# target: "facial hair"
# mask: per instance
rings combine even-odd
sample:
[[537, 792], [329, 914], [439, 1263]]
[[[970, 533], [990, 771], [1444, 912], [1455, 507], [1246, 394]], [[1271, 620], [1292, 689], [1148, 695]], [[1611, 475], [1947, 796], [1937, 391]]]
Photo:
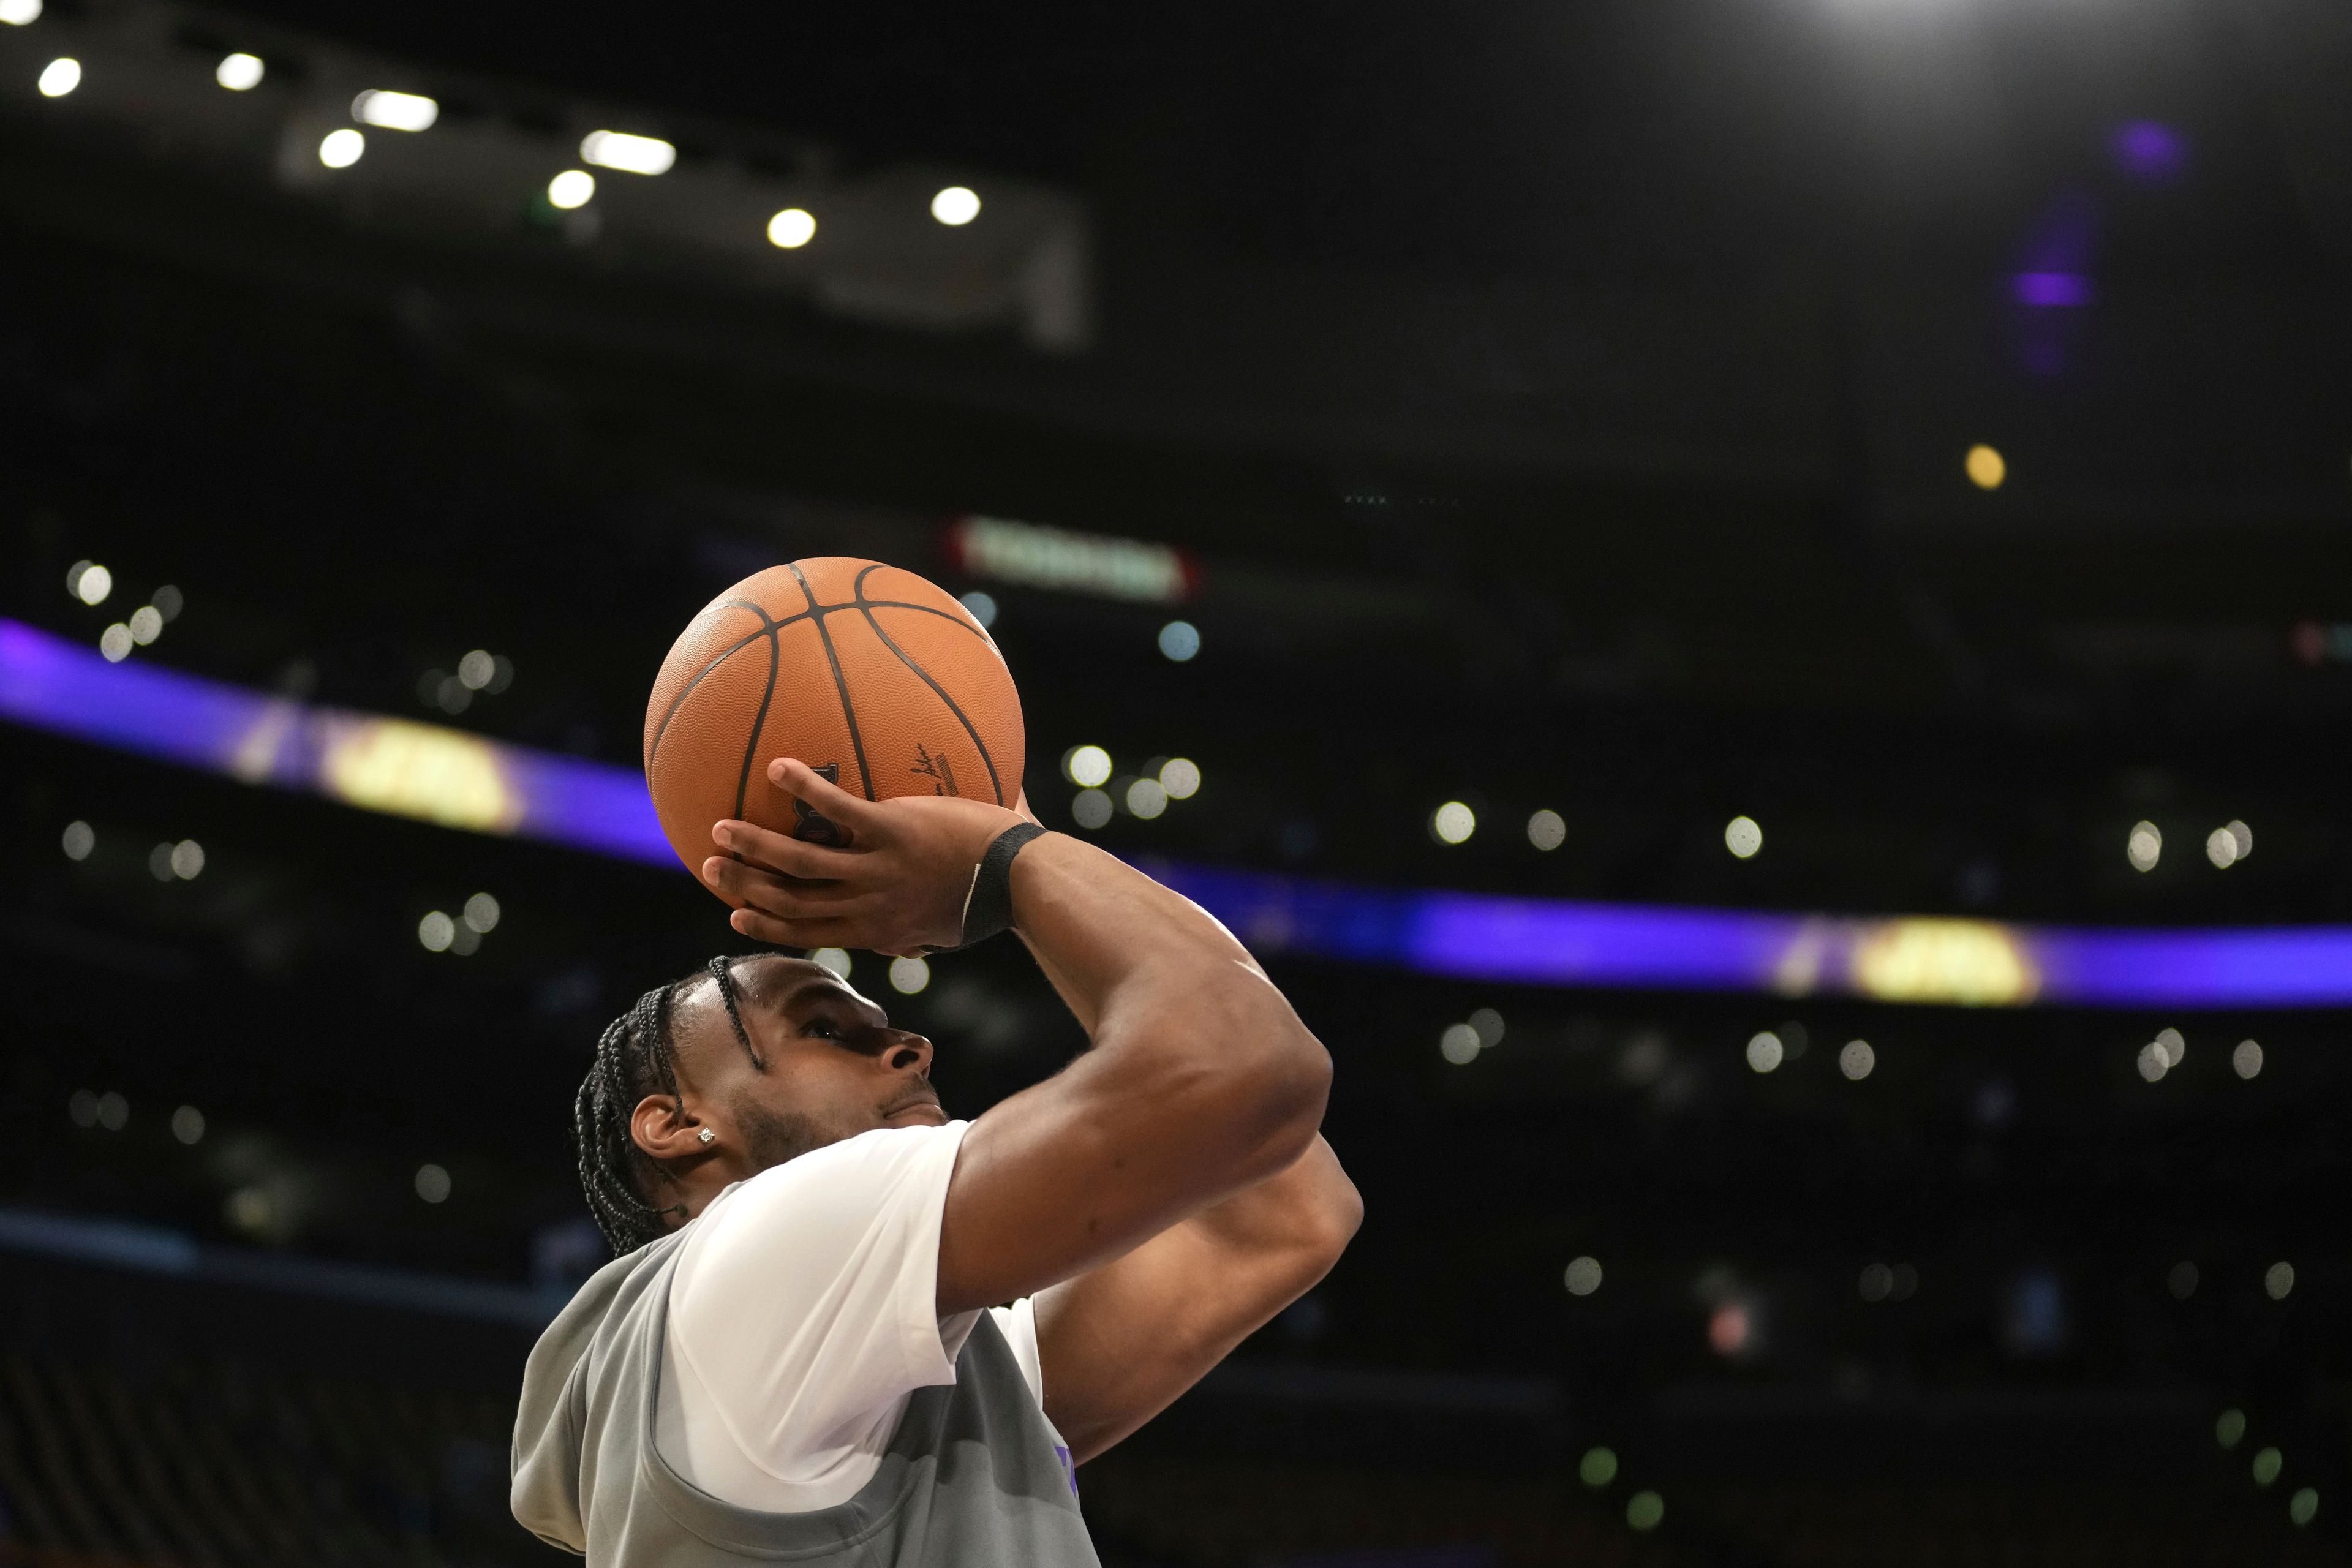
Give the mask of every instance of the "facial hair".
[[776, 1110], [756, 1102], [743, 1102], [735, 1107], [735, 1119], [746, 1142], [747, 1152], [761, 1170], [772, 1168], [829, 1142], [812, 1120], [799, 1114]]

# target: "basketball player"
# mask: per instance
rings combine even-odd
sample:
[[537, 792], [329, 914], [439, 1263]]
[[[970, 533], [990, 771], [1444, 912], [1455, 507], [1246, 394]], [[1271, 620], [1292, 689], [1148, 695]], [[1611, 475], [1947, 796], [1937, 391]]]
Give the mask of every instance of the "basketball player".
[[1132, 1433], [1329, 1269], [1360, 1220], [1360, 1200], [1320, 1135], [1329, 1058], [1244, 949], [1202, 910], [1110, 856], [1006, 809], [946, 795], [866, 802], [788, 760], [769, 771], [777, 786], [832, 823], [841, 848], [721, 821], [704, 879], [732, 903], [734, 930], [767, 942], [914, 953], [953, 945], [1009, 921], [1094, 1042], [1066, 1069], [967, 1122], [950, 1120], [929, 1084], [933, 1047], [816, 964], [779, 955], [724, 961], [654, 993], [607, 1030], [577, 1109], [583, 1184], [618, 1256], [583, 1288], [530, 1354], [514, 1441], [513, 1511], [536, 1534], [602, 1564], [711, 1568], [746, 1559], [935, 1568], [1056, 1568], [1097, 1563], [1078, 1510], [1074, 1467]]

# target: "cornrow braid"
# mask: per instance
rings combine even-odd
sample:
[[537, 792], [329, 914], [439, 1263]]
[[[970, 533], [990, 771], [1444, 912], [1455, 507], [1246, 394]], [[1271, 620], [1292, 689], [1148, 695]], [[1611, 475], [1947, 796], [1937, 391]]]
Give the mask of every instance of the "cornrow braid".
[[660, 1205], [650, 1200], [656, 1185], [668, 1178], [633, 1138], [631, 1121], [635, 1106], [656, 1091], [680, 1104], [670, 1017], [677, 992], [706, 972], [714, 979], [736, 1038], [756, 1068], [766, 1068], [742, 1021], [729, 956], [711, 958], [701, 971], [645, 993], [630, 1009], [605, 1027], [597, 1042], [594, 1058], [574, 1100], [573, 1131], [581, 1183], [594, 1219], [616, 1256], [635, 1250], [667, 1232], [672, 1215], [684, 1214], [683, 1204]]

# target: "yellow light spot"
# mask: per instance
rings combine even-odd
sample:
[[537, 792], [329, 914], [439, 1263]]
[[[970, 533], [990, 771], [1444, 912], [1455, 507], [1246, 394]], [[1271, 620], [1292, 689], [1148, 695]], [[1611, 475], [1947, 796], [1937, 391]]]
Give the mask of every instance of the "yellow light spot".
[[1987, 922], [1937, 919], [1907, 919], [1884, 922], [1856, 942], [1852, 961], [1854, 983], [1861, 993], [1882, 1000], [1975, 1005], [2021, 1005], [2032, 1000], [2039, 988], [2039, 974], [2005, 928]]
[[522, 802], [509, 790], [493, 751], [484, 741], [453, 731], [394, 720], [365, 720], [340, 726], [326, 749], [321, 772], [329, 791], [350, 805], [479, 832], [510, 832], [522, 816]]
[[2006, 462], [2001, 453], [1990, 445], [1979, 444], [1969, 448], [1965, 458], [1965, 467], [1969, 479], [1980, 489], [1990, 490], [2000, 488], [2006, 479]]

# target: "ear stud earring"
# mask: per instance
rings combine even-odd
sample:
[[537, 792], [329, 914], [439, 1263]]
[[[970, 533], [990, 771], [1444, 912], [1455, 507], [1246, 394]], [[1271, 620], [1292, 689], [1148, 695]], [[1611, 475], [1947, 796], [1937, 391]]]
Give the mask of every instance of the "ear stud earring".
[[706, 1145], [715, 1141], [716, 1133], [710, 1129], [706, 1127], [698, 1131], [698, 1141]]

